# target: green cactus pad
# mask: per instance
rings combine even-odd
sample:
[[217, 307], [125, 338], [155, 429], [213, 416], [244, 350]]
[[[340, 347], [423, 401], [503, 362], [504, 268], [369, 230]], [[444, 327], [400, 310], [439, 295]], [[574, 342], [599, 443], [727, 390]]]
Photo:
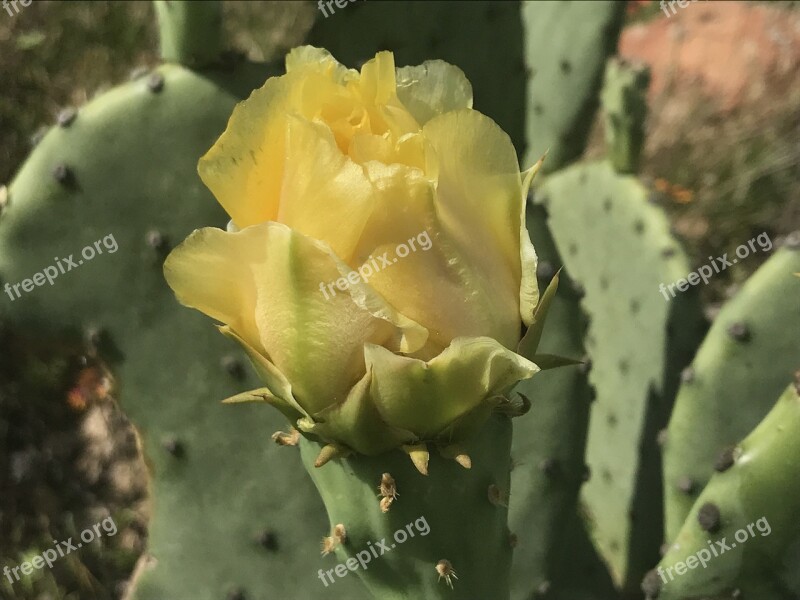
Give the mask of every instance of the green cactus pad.
[[664, 452], [666, 523], [666, 537], [668, 542], [677, 534], [697, 496], [714, 473], [715, 465], [727, 448], [735, 444], [767, 414], [775, 397], [800, 361], [800, 347], [797, 342], [797, 334], [800, 329], [800, 279], [792, 274], [800, 270], [800, 247], [779, 250], [749, 279], [735, 297], [726, 304], [718, 315], [690, 367], [686, 370], [670, 422]]
[[544, 172], [552, 172], [577, 159], [582, 153], [586, 145], [593, 118], [599, 103], [598, 96], [601, 87], [607, 57], [616, 52], [618, 38], [625, 16], [625, 3], [610, 1], [582, 2], [555, 1], [543, 2], [522, 2], [522, 17], [525, 29], [525, 55], [528, 74], [525, 127], [527, 144], [526, 164], [531, 164], [549, 150], [548, 157], [543, 166]]
[[[522, 59], [522, 28], [519, 2], [460, 2], [429, 0], [424, 2], [363, 2], [349, 3], [342, 9], [335, 8], [335, 13], [319, 16], [307, 39], [307, 43], [325, 48], [343, 64], [357, 67], [381, 50], [393, 50], [396, 66], [419, 65], [428, 60], [440, 59], [455, 65], [464, 71], [473, 88], [475, 108], [493, 119], [508, 133], [520, 155], [524, 142], [522, 138], [524, 106], [524, 65]], [[450, 31], [458, 31], [458, 35], [451, 35]], [[540, 158], [540, 154], [527, 167]]]
[[[226, 216], [197, 177], [196, 162], [222, 131], [235, 103], [264, 81], [270, 69], [240, 63], [234, 72], [198, 74], [178, 66], [166, 66], [109, 92], [79, 110], [75, 118], [47, 133], [9, 188], [8, 203], [0, 219], [0, 275], [4, 282], [18, 283], [73, 253], [77, 267], [12, 301], [5, 293], [0, 301], [0, 313], [31, 333], [38, 331], [43, 336], [62, 330], [99, 339], [98, 351], [111, 365], [119, 386], [120, 404], [140, 431], [152, 474], [153, 517], [150, 524], [148, 554], [155, 560], [141, 564], [133, 599], [150, 600], [173, 598], [217, 600], [241, 587], [251, 600], [303, 596], [306, 585], [317, 591], [312, 580], [317, 533], [324, 527], [324, 510], [304, 472], [295, 450], [275, 447], [268, 437], [286, 423], [275, 411], [261, 406], [223, 406], [220, 400], [256, 386], [256, 378], [247, 373], [245, 356], [205, 318], [177, 304], [162, 275], [161, 262], [170, 244], [184, 239], [195, 227], [213, 225], [225, 228]], [[112, 235], [119, 249], [100, 245], [104, 252], [87, 261], [81, 257], [82, 248]], [[349, 581], [338, 588], [352, 599], [361, 591]]]
[[647, 91], [650, 80], [649, 68], [643, 65], [631, 65], [616, 59], [610, 59], [606, 67], [605, 78], [601, 95], [605, 119], [605, 135], [609, 159], [619, 173], [632, 173], [638, 170], [644, 139], [645, 122], [647, 114]]
[[[403, 452], [395, 450], [374, 457], [354, 456], [331, 461], [320, 467], [314, 467], [322, 445], [304, 438], [300, 442], [302, 458], [326, 506], [332, 532], [340, 523], [345, 527], [346, 541], [336, 545], [336, 561], [331, 557], [319, 559], [313, 572], [306, 574], [318, 589], [310, 598], [349, 598], [342, 591], [343, 580], [360, 578], [376, 598], [383, 600], [425, 599], [504, 600], [508, 598], [512, 544], [507, 526], [511, 430], [510, 417], [495, 414], [477, 436], [463, 445], [471, 460], [471, 468], [467, 469], [435, 452], [430, 455], [429, 476], [422, 475]], [[397, 494], [386, 513], [381, 510], [380, 501], [392, 495], [378, 492], [384, 472], [392, 476]], [[441, 560], [448, 560], [458, 578], [451, 578], [452, 591], [436, 568]], [[333, 569], [349, 560], [356, 567], [350, 571], [342, 568], [329, 579], [317, 570]], [[364, 565], [356, 562], [360, 553]], [[376, 544], [385, 539], [385, 547]]]
[[[659, 591], [658, 600], [682, 600], [688, 598], [754, 598], [760, 600], [787, 600], [800, 597], [800, 579], [797, 570], [800, 541], [800, 477], [796, 476], [800, 458], [800, 382], [796, 382], [787, 389], [764, 419], [733, 451], [732, 464], [725, 470], [714, 474], [696, 501], [680, 531], [657, 568], [662, 570], [647, 575], [652, 592]], [[760, 398], [755, 404], [761, 406], [765, 403]]]
[[617, 175], [608, 163], [573, 166], [546, 179], [535, 199], [549, 210], [548, 223], [566, 268], [586, 292], [582, 304], [590, 319], [586, 345], [593, 365], [589, 377], [596, 390], [587, 443], [587, 461], [593, 476], [583, 489], [583, 496], [592, 524], [592, 533], [619, 586], [625, 591], [637, 589], [643, 573], [657, 560], [662, 530], [660, 457], [656, 442], [657, 433], [666, 423], [681, 371], [692, 355], [705, 324], [694, 289], [666, 301], [658, 286], [684, 277], [691, 268], [670, 233], [667, 218], [647, 201], [648, 191], [636, 178]]
[[[610, 577], [594, 551], [586, 533], [580, 525], [576, 510], [579, 489], [587, 475], [584, 465], [584, 451], [592, 391], [587, 378], [588, 365], [560, 368], [519, 383], [514, 391], [525, 395], [533, 403], [530, 412], [514, 421], [512, 485], [509, 520], [510, 529], [517, 539], [512, 566], [512, 599], [527, 600], [534, 594], [546, 591], [549, 598], [574, 598], [576, 584], [585, 590], [603, 590], [613, 593]], [[582, 342], [585, 324], [571, 280], [562, 272], [559, 288], [548, 314], [540, 349], [544, 352], [570, 357], [582, 357], [584, 353]], [[545, 224], [544, 210], [530, 203], [528, 207], [527, 222], [530, 236], [539, 257], [540, 289], [544, 288], [562, 263]], [[570, 568], [577, 562], [576, 553], [584, 560], [575, 577]], [[574, 536], [565, 536], [566, 528], [574, 529]], [[581, 596], [606, 599], [610, 595]]]

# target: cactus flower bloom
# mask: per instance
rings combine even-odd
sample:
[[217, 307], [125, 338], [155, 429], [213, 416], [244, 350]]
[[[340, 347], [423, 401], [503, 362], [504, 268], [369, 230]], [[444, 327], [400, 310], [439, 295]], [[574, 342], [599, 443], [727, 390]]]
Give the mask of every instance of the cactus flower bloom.
[[266, 386], [230, 400], [263, 400], [279, 408], [300, 430], [347, 451], [373, 455], [402, 445], [458, 442], [481, 425], [506, 391], [539, 370], [533, 362], [515, 352], [523, 323], [530, 325], [538, 298], [534, 252], [525, 227], [525, 199], [532, 172], [522, 174], [510, 139], [493, 120], [472, 109], [472, 88], [461, 70], [440, 60], [396, 70], [391, 52], [381, 52], [357, 71], [343, 67], [326, 50], [301, 46], [287, 55], [285, 75], [271, 78], [235, 109], [224, 133], [198, 164], [200, 176], [232, 219], [228, 232], [211, 227], [195, 231], [169, 255], [163, 270], [179, 301], [221, 322], [220, 330], [243, 346]]

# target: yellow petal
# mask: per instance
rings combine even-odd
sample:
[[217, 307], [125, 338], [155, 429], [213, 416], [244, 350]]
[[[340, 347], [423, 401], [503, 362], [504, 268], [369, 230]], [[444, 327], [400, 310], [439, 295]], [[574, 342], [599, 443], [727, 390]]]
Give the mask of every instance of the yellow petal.
[[[437, 211], [444, 230], [471, 269], [477, 272], [484, 283], [484, 290], [493, 297], [499, 311], [514, 319], [515, 339], [509, 347], [514, 347], [519, 338], [520, 301], [522, 281], [522, 236], [524, 203], [523, 186], [516, 154], [510, 139], [494, 121], [475, 111], [463, 109], [435, 117], [424, 126], [423, 134], [435, 151], [429, 155], [430, 169], [438, 172], [437, 195]], [[527, 303], [531, 302], [533, 291], [528, 284], [525, 294]], [[524, 253], [530, 264], [532, 248], [529, 241]]]
[[337, 109], [348, 115], [354, 110], [355, 102], [352, 92], [347, 92], [346, 81], [358, 77], [357, 72], [348, 70], [340, 65], [325, 51], [309, 47], [294, 49], [287, 59], [292, 68], [285, 75], [269, 78], [264, 85], [235, 107], [226, 129], [210, 150], [199, 160], [198, 169], [201, 178], [239, 228], [277, 219], [284, 174], [285, 142], [288, 116], [293, 113], [313, 120], [325, 111], [334, 115]]
[[[280, 372], [291, 385], [292, 395], [310, 414], [344, 400], [349, 390], [365, 373], [362, 345], [367, 342], [388, 346], [394, 350], [413, 350], [424, 342], [427, 334], [420, 326], [399, 315], [362, 283], [353, 283], [348, 291], [338, 290], [335, 285], [344, 267], [324, 244], [306, 237], [282, 224], [271, 222], [230, 233], [211, 228], [196, 231], [171, 253], [165, 264], [165, 275], [180, 301], [221, 321]], [[352, 299], [358, 294], [362, 305], [371, 303], [373, 309], [383, 311], [376, 317]]]
[[530, 326], [533, 321], [534, 312], [539, 301], [539, 292], [537, 274], [537, 257], [526, 223], [528, 190], [535, 175], [538, 171], [541, 161], [540, 161], [523, 175], [520, 227], [520, 249], [521, 271], [520, 298], [520, 318], [526, 326]]
[[325, 49], [307, 45], [294, 48], [286, 55], [285, 62], [287, 73], [302, 71], [314, 71], [325, 74], [338, 83], [343, 84], [358, 78], [359, 74], [356, 70], [347, 68], [342, 65]]
[[400, 100], [421, 126], [434, 117], [460, 108], [472, 108], [473, 95], [471, 85], [461, 69], [440, 60], [430, 60], [418, 66], [408, 66], [397, 69], [397, 94]]
[[[519, 304], [519, 282], [495, 290], [492, 277], [469, 263], [466, 250], [457, 246], [442, 227], [436, 211], [434, 186], [419, 170], [396, 164], [386, 166], [373, 161], [364, 165], [374, 189], [375, 208], [365, 228], [355, 258], [359, 263], [350, 265], [359, 269], [371, 268], [369, 283], [398, 311], [428, 329], [430, 336], [425, 358], [438, 354], [456, 337], [492, 336], [508, 347], [516, 347], [520, 333]], [[504, 235], [511, 238], [515, 232], [509, 229]]]
[[199, 161], [198, 171], [202, 180], [238, 227], [242, 227], [277, 219], [282, 179], [283, 161], [275, 159], [284, 155], [285, 121], [282, 115], [286, 113], [292, 88], [298, 84], [300, 78], [287, 76], [269, 78], [264, 85], [235, 107], [225, 131], [212, 147]]
[[329, 128], [320, 122], [313, 123], [297, 116], [289, 116], [286, 146], [286, 161], [280, 207], [277, 220], [310, 237], [326, 242], [340, 258], [349, 262], [373, 206], [372, 187], [361, 168], [340, 151]]

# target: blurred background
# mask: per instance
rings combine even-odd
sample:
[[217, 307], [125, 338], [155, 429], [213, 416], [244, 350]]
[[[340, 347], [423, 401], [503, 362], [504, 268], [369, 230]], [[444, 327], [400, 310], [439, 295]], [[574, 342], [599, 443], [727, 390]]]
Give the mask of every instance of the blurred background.
[[[627, 2], [627, 20], [618, 45], [621, 57], [648, 63], [652, 69], [646, 144], [641, 174], [658, 193], [654, 200], [664, 207], [695, 265], [704, 262], [765, 231], [775, 243], [800, 225], [800, 4], [793, 2], [697, 2], [667, 18], [657, 2]], [[119, 598], [146, 543], [148, 532], [148, 494], [145, 462], [129, 421], [113, 402], [105, 402], [110, 374], [76, 350], [74, 361], [62, 358], [71, 352], [14, 338], [14, 331], [0, 331], [0, 564], [20, 562], [31, 547], [75, 535], [78, 525], [113, 515], [121, 532], [92, 550], [72, 555], [30, 585], [0, 589], [1, 598]], [[13, 14], [0, 10], [0, 184], [9, 183], [31, 150], [65, 107], [78, 107], [159, 62], [156, 20], [151, 2], [37, 1]], [[314, 2], [224, 2], [226, 45], [254, 62], [280, 62], [287, 50], [310, 39], [335, 36], [338, 28], [365, 8], [360, 1], [325, 19]], [[482, 54], [499, 38], [521, 39], [521, 28], [491, 17], [497, 5], [518, 5], [513, 2], [465, 2], [463, 16], [483, 14], [482, 37], [465, 50], [443, 44], [441, 56], [434, 43], [422, 58], [442, 58], [462, 67], [473, 82]], [[503, 81], [502, 105], [481, 102], [483, 90], [476, 89], [475, 107], [496, 119], [513, 136], [520, 157], [525, 154], [522, 124], [525, 111], [524, 66], [517, 80]], [[723, 272], [700, 290], [710, 315], [768, 256], [758, 253]], [[422, 60], [390, 34], [377, 45], [395, 51], [398, 66]], [[604, 154], [602, 117], [596, 116], [585, 157]], [[430, 24], [444, 41], [463, 24], [456, 21]], [[351, 56], [337, 56], [351, 66], [367, 57], [353, 40]], [[19, 380], [41, 381], [41, 390], [20, 392]], [[54, 388], [62, 389], [61, 403], [51, 401]], [[266, 531], [260, 543], [274, 544]]]

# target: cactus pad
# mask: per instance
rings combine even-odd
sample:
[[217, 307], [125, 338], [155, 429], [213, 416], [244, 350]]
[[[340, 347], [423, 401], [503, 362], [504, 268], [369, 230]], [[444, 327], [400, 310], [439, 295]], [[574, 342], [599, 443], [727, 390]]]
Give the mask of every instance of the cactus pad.
[[735, 444], [767, 414], [775, 397], [800, 361], [797, 333], [800, 329], [800, 281], [793, 273], [800, 270], [800, 250], [786, 247], [779, 250], [749, 279], [735, 297], [727, 303], [719, 313], [691, 365], [685, 372], [670, 422], [664, 452], [666, 522], [667, 542], [677, 534], [697, 496], [714, 473], [715, 463], [724, 458], [725, 450]]
[[593, 477], [584, 487], [583, 495], [592, 523], [594, 537], [622, 590], [638, 589], [642, 574], [656, 561], [661, 540], [660, 458], [656, 442], [657, 432], [666, 424], [680, 372], [692, 355], [697, 340], [705, 329], [697, 295], [691, 290], [668, 301], [659, 292], [659, 285], [677, 280], [689, 272], [689, 264], [669, 232], [669, 222], [659, 210], [647, 202], [648, 192], [634, 177], [617, 175], [608, 163], [576, 165], [547, 178], [535, 198], [550, 211], [548, 223], [567, 269], [585, 292], [582, 304], [590, 319], [586, 345], [592, 362], [590, 381], [598, 392], [591, 416], [587, 446], [587, 461]]
[[[3, 295], [0, 312], [28, 331], [46, 335], [61, 330], [98, 340], [98, 353], [109, 362], [119, 385], [120, 403], [141, 434], [152, 474], [153, 517], [150, 524], [148, 553], [153, 560], [141, 563], [132, 599], [186, 598], [216, 600], [240, 587], [253, 598], [302, 596], [297, 587], [312, 582], [317, 533], [324, 525], [324, 512], [295, 452], [275, 446], [268, 437], [285, 422], [261, 406], [223, 406], [219, 400], [256, 385], [239, 350], [203, 318], [179, 306], [163, 278], [160, 262], [169, 246], [202, 225], [225, 226], [227, 218], [195, 173], [197, 161], [222, 131], [235, 103], [265, 80], [269, 68], [239, 64], [233, 72], [199, 74], [178, 66], [166, 66], [100, 96], [45, 136], [9, 187], [7, 205], [0, 219], [0, 274], [4, 282], [17, 283], [72, 253], [77, 266], [14, 301]], [[104, 252], [80, 264], [82, 248], [111, 235], [119, 248], [100, 245]], [[341, 582], [340, 591], [359, 597], [350, 582]]]

